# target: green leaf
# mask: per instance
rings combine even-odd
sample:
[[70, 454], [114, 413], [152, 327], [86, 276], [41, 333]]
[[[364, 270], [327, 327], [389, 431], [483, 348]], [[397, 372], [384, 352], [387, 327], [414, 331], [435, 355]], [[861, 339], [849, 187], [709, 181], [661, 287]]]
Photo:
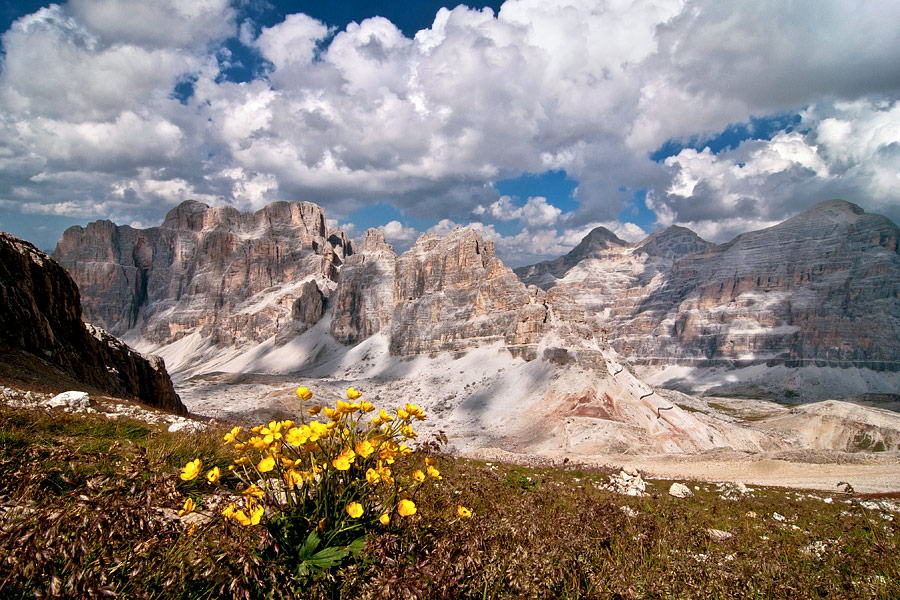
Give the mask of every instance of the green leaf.
[[346, 548], [354, 557], [360, 553], [364, 548], [366, 543], [367, 535], [363, 534], [351, 542]]
[[307, 537], [304, 543], [300, 548], [298, 552], [298, 557], [302, 560], [313, 555], [313, 554], [318, 547], [321, 541], [316, 531], [313, 529]]
[[327, 569], [337, 565], [349, 554], [349, 550], [345, 547], [328, 547], [318, 552], [310, 558], [306, 560], [306, 564], [322, 569]]

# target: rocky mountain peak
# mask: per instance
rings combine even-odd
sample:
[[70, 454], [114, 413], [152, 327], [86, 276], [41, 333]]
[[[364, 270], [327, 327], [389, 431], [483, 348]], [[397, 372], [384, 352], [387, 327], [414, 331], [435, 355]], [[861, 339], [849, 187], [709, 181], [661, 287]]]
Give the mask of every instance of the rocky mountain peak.
[[387, 243], [384, 234], [380, 230], [373, 228], [369, 228], [366, 232], [361, 245], [361, 251], [364, 252], [393, 251], [393, 246]]
[[198, 231], [202, 229], [204, 225], [205, 215], [210, 206], [195, 200], [186, 200], [175, 207], [168, 212], [165, 217], [161, 227], [167, 229]]
[[582, 240], [569, 254], [583, 259], [614, 247], [618, 247], [622, 248], [631, 246], [631, 244], [621, 239], [608, 229], [601, 226], [590, 231]]
[[637, 251], [652, 256], [672, 259], [697, 252], [702, 252], [716, 245], [703, 239], [690, 229], [676, 225], [672, 225], [665, 229], [651, 234], [637, 245]]
[[[139, 325], [141, 336], [155, 343], [169, 343], [196, 332], [216, 343], [236, 346], [246, 341], [262, 341], [277, 333], [282, 340], [305, 330], [323, 315], [327, 298], [335, 288], [340, 265], [353, 252], [349, 239], [339, 230], [328, 231], [323, 209], [309, 202], [275, 202], [254, 213], [241, 213], [229, 206], [212, 207], [196, 201], [187, 201], [170, 210], [161, 227], [138, 230], [100, 222], [66, 230], [54, 254], [79, 283], [84, 300], [86, 320], [119, 335]], [[298, 309], [296, 302], [299, 298], [314, 299], [313, 308]]]
[[587, 234], [575, 248], [565, 255], [554, 260], [541, 262], [530, 266], [516, 268], [515, 272], [526, 285], [535, 285], [540, 288], [546, 290], [554, 286], [558, 280], [564, 277], [572, 268], [580, 263], [589, 259], [603, 259], [612, 254], [616, 254], [633, 245], [619, 238], [611, 231], [603, 227], [597, 227]]

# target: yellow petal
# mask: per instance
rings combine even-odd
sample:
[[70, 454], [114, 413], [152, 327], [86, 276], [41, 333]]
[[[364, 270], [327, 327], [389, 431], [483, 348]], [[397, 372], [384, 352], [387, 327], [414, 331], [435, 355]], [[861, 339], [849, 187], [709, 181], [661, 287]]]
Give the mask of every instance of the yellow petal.
[[272, 471], [275, 465], [275, 459], [273, 455], [270, 454], [265, 457], [258, 463], [257, 468], [259, 471], [264, 473], [267, 472]]
[[312, 398], [312, 393], [308, 388], [304, 387], [298, 387], [296, 391], [297, 396], [302, 400], [306, 401]]
[[410, 516], [416, 513], [416, 506], [414, 502], [407, 499], [405, 499], [400, 501], [397, 508], [398, 514], [405, 517]]

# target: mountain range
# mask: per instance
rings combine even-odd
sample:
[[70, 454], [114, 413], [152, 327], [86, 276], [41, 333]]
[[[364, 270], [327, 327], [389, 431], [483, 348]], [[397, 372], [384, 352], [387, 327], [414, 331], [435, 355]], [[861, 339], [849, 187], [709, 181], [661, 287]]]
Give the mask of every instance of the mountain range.
[[[323, 209], [311, 203], [274, 203], [253, 214], [187, 201], [171, 211], [160, 227], [139, 230], [102, 221], [66, 230], [53, 255], [72, 275], [81, 290], [85, 319], [119, 335], [137, 331], [148, 343], [167, 344], [194, 333], [220, 346], [242, 346], [274, 338], [276, 346], [301, 334], [329, 314], [331, 335], [342, 344], [353, 345], [382, 330], [389, 331], [391, 354], [404, 355], [462, 350], [501, 339], [513, 355], [526, 357], [570, 355], [591, 363], [595, 348], [608, 346], [632, 364], [713, 366], [814, 365], [900, 371], [900, 230], [890, 221], [842, 200], [825, 201], [774, 227], [741, 235], [722, 246], [707, 242], [688, 229], [672, 226], [632, 245], [602, 227], [592, 231], [567, 256], [512, 271], [494, 256], [493, 244], [470, 229], [457, 229], [443, 238], [427, 233], [399, 257], [378, 230], [368, 230], [361, 244], [354, 244], [339, 230], [328, 230]], [[552, 331], [560, 343], [547, 341]]]
[[[842, 200], [825, 201], [774, 227], [744, 234], [723, 245], [707, 242], [688, 229], [673, 226], [632, 245], [602, 227], [591, 231], [570, 254], [513, 271], [495, 256], [493, 243], [467, 227], [443, 235], [425, 234], [399, 256], [378, 230], [370, 229], [358, 244], [327, 224], [324, 211], [313, 203], [280, 201], [251, 214], [189, 201], [172, 209], [160, 226], [141, 230], [104, 221], [67, 229], [53, 254], [80, 287], [85, 320], [122, 337], [141, 351], [162, 355], [190, 410], [227, 417], [298, 410], [283, 398], [292, 381], [315, 379], [325, 402], [348, 385], [364, 386], [370, 397], [414, 397], [456, 436], [458, 448], [497, 446], [531, 452], [693, 452], [725, 447], [752, 452], [789, 446], [791, 440], [702, 414], [658, 388], [701, 379], [710, 373], [738, 388], [752, 376], [772, 393], [823, 399], [863, 393], [897, 394], [900, 371], [900, 230], [890, 221]], [[895, 446], [892, 433], [879, 439]]]

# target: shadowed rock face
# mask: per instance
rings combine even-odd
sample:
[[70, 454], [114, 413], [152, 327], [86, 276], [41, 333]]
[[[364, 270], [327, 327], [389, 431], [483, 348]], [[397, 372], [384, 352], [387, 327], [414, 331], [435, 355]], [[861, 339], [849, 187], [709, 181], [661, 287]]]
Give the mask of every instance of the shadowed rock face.
[[[615, 349], [636, 363], [705, 365], [766, 363], [793, 366], [810, 364], [900, 370], [900, 260], [898, 227], [883, 216], [868, 214], [852, 203], [836, 200], [823, 202], [777, 226], [744, 234], [721, 246], [710, 244], [684, 228], [671, 228], [651, 236], [637, 246], [579, 260], [560, 277], [533, 281], [554, 292], [554, 296], [584, 306], [597, 328]], [[532, 267], [519, 270], [526, 283], [543, 270]]]
[[364, 340], [389, 325], [393, 314], [393, 298], [397, 258], [392, 246], [386, 243], [383, 233], [375, 229], [368, 229], [361, 246], [354, 255], [348, 258], [341, 268], [338, 285], [333, 297], [332, 307], [331, 335], [342, 344], [352, 345]]
[[186, 201], [169, 212], [161, 226], [140, 231], [104, 221], [67, 229], [53, 254], [81, 286], [86, 320], [120, 334], [137, 326], [145, 339], [158, 343], [170, 342], [197, 331], [217, 344], [230, 345], [263, 341], [279, 333], [299, 333], [315, 323], [325, 310], [321, 306], [316, 310], [296, 307], [297, 300], [315, 298], [313, 283], [324, 301], [334, 288], [339, 268], [351, 251], [349, 240], [340, 232], [328, 232], [322, 208], [310, 203], [274, 203], [255, 213], [240, 213], [232, 207], [210, 207], [196, 201]]
[[47, 362], [78, 381], [112, 395], [133, 397], [146, 404], [179, 413], [188, 412], [174, 390], [162, 360], [158, 357], [141, 355], [100, 329], [82, 323], [79, 292], [73, 280], [59, 264], [30, 244], [0, 231], [0, 342], [8, 352], [31, 355], [33, 362]]

